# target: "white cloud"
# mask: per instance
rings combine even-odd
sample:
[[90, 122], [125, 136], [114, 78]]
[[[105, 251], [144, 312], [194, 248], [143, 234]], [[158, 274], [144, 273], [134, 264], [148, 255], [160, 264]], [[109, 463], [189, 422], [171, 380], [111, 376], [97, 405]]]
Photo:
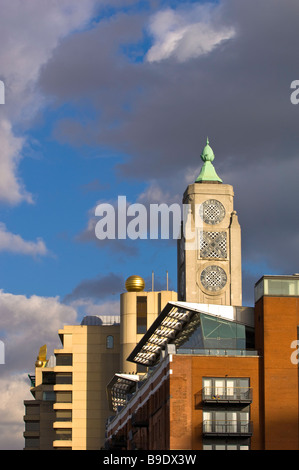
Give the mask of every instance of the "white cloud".
[[4, 370], [11, 372], [21, 371], [32, 368], [40, 347], [44, 344], [48, 343], [48, 351], [50, 352], [58, 342], [58, 329], [62, 328], [64, 324], [76, 324], [77, 320], [77, 313], [75, 308], [61, 303], [58, 297], [43, 297], [34, 295], [30, 297], [22, 295], [16, 295], [0, 291], [0, 339], [4, 342], [5, 348], [5, 363]]
[[165, 189], [165, 181], [159, 184], [156, 180], [150, 182], [146, 189], [139, 195], [137, 199], [138, 203], [141, 203], [146, 205], [151, 204], [171, 204], [175, 203], [180, 204], [182, 199], [181, 194], [176, 193], [170, 190], [174, 187], [170, 184], [169, 188]]
[[47, 255], [48, 251], [44, 242], [40, 239], [34, 242], [24, 240], [20, 235], [11, 233], [7, 231], [6, 225], [0, 222], [0, 252], [3, 251], [32, 256], [43, 255]]
[[217, 16], [217, 9], [206, 6], [198, 5], [190, 9], [174, 10], [169, 8], [153, 15], [149, 24], [149, 31], [153, 38], [154, 43], [147, 54], [147, 62], [155, 62], [174, 57], [177, 61], [182, 62], [201, 56], [210, 52], [223, 41], [234, 37], [234, 30], [230, 27], [226, 27], [218, 23]]
[[22, 450], [24, 446], [24, 440], [23, 433], [25, 428], [23, 419], [24, 413], [24, 400], [29, 400], [33, 399], [29, 389], [30, 384], [26, 373], [2, 377], [0, 377], [0, 387], [1, 391], [0, 412], [1, 417], [0, 428], [0, 449], [5, 450]]
[[13, 133], [11, 123], [6, 119], [2, 118], [0, 121], [0, 140], [1, 144], [0, 163], [0, 172], [1, 176], [0, 181], [0, 201], [13, 205], [25, 200], [28, 202], [32, 202], [32, 198], [30, 194], [27, 193], [17, 175], [18, 164], [20, 160], [22, 147], [24, 143], [24, 139], [20, 137], [16, 137]]
[[34, 364], [41, 346], [47, 343], [48, 351], [48, 356], [53, 353], [53, 349], [61, 346], [58, 336], [58, 330], [67, 324], [77, 324], [77, 312], [73, 307], [62, 304], [58, 298], [33, 296], [29, 297], [7, 293], [0, 291], [0, 338], [5, 347], [5, 364], [0, 364], [0, 388], [1, 392], [0, 411], [1, 420], [0, 425], [0, 449], [22, 449], [24, 445], [22, 434], [24, 430], [23, 416], [24, 412], [23, 400], [32, 398], [29, 391], [30, 385], [27, 374], [34, 374]]
[[[42, 67], [49, 59], [61, 40], [76, 29], [84, 27], [91, 17], [97, 0], [86, 0], [82, 2], [75, 2], [71, 0], [26, 0], [26, 3], [22, 0], [1, 0], [0, 34], [0, 60], [1, 66], [0, 77], [5, 85], [5, 104], [1, 105], [0, 124], [0, 139], [1, 143], [0, 162], [1, 177], [0, 190], [0, 201], [15, 205], [23, 201], [32, 202], [32, 198], [24, 188], [18, 176], [18, 165], [23, 156], [22, 151], [26, 140], [24, 134], [27, 125], [37, 112], [44, 104], [43, 98], [35, 88], [38, 77]], [[19, 127], [24, 137], [16, 136], [14, 129], [15, 125]]]
[[78, 310], [81, 310], [82, 317], [86, 315], [94, 315], [98, 316], [102, 315], [111, 316], [120, 315], [120, 304], [119, 300], [115, 300], [108, 301], [101, 303], [95, 303], [93, 300], [81, 298], [72, 302], [69, 304]]

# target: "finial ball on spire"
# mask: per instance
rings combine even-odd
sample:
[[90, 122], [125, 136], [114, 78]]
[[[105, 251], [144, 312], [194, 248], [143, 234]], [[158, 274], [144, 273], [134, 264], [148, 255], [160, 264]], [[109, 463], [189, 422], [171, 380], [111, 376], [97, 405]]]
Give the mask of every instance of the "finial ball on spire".
[[208, 161], [212, 162], [213, 161], [215, 157], [212, 149], [209, 144], [209, 140], [207, 136], [207, 141], [206, 146], [205, 146], [201, 155], [201, 157], [203, 161], [204, 162]]
[[212, 149], [209, 144], [209, 140], [207, 136], [207, 142], [202, 152], [201, 157], [204, 163], [202, 167], [199, 175], [195, 181], [197, 183], [213, 183], [217, 182], [218, 183], [222, 183], [222, 181], [217, 174], [214, 167], [212, 163], [215, 157]]

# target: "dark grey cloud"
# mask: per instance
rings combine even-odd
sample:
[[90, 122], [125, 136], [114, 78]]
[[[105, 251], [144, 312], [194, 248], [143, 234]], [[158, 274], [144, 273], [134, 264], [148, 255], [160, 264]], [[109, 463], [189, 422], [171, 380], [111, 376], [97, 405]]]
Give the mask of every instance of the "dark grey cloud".
[[114, 273], [110, 273], [95, 279], [87, 279], [82, 281], [75, 287], [71, 293], [67, 294], [63, 300], [64, 303], [68, 303], [80, 299], [96, 299], [105, 300], [110, 297], [123, 291], [125, 282], [122, 277]]
[[[118, 237], [118, 219], [119, 221], [118, 212], [119, 210], [118, 205], [118, 201], [98, 201], [98, 204], [88, 212], [88, 218], [86, 226], [75, 238], [76, 241], [80, 243], [91, 243], [101, 250], [109, 250], [112, 255], [118, 259], [118, 262], [125, 262], [126, 256], [137, 256], [139, 252], [139, 248], [136, 244], [135, 241], [125, 237], [125, 239]], [[108, 203], [115, 214], [110, 213], [111, 217], [108, 218], [104, 212], [103, 217], [95, 216], [95, 212], [96, 206]], [[96, 234], [96, 225], [102, 219], [107, 221], [107, 226], [103, 227], [102, 230], [107, 232], [107, 238], [99, 239]], [[109, 232], [110, 227], [114, 228], [113, 232]], [[127, 205], [130, 204], [128, 200]]]
[[[236, 36], [206, 56], [180, 63], [172, 59], [152, 64], [144, 63], [133, 64], [120, 54], [120, 46], [142, 39], [142, 31], [146, 21], [143, 15], [128, 16], [119, 14], [116, 18], [99, 24], [94, 30], [81, 33], [66, 40], [46, 66], [40, 80], [41, 88], [61, 99], [80, 100], [92, 97], [94, 109], [100, 114], [99, 120], [84, 126], [73, 120], [65, 120], [58, 126], [57, 134], [77, 143], [84, 142], [109, 145], [132, 156], [119, 170], [126, 177], [158, 177], [183, 170], [187, 160], [189, 164], [197, 164], [202, 140], [209, 133], [221, 151], [226, 165], [251, 164], [264, 152], [264, 158], [277, 159], [278, 148], [269, 155], [275, 128], [281, 136], [281, 146], [285, 146], [284, 135], [288, 140], [288, 146], [295, 145], [294, 134], [296, 123], [297, 109], [290, 104], [290, 83], [297, 76], [296, 51], [298, 4], [291, 0], [280, 2], [265, 1], [262, 6], [256, 1], [244, 3], [241, 8], [237, 0], [226, 0], [221, 11], [223, 24], [236, 27]], [[281, 24], [288, 24], [287, 28], [281, 29]], [[112, 122], [119, 123], [111, 129]]]
[[197, 176], [201, 151], [207, 134], [216, 155], [215, 165], [224, 182], [234, 185], [236, 196], [235, 200], [242, 229], [243, 260], [250, 272], [247, 277], [259, 275], [261, 267], [278, 272], [297, 272], [299, 264], [297, 203], [299, 194], [297, 182], [299, 145], [298, 138], [299, 107], [290, 103], [290, 83], [299, 77], [297, 58], [299, 3], [295, 0], [271, 0], [243, 2], [236, 0], [222, 0], [215, 20], [219, 26], [234, 28], [235, 35], [207, 54], [180, 62], [175, 57], [151, 63], [145, 62], [132, 63], [122, 52], [124, 45], [141, 42], [148, 20], [142, 13], [131, 16], [119, 14], [114, 18], [102, 22], [91, 31], [82, 32], [65, 40], [56, 51], [45, 67], [40, 79], [40, 86], [43, 92], [53, 96], [56, 107], [67, 99], [83, 111], [92, 103], [93, 119], [66, 119], [56, 124], [55, 137], [75, 145], [98, 145], [118, 151], [128, 156], [115, 170], [121, 178], [140, 180], [162, 187], [164, 192], [177, 197], [187, 187], [186, 174]]

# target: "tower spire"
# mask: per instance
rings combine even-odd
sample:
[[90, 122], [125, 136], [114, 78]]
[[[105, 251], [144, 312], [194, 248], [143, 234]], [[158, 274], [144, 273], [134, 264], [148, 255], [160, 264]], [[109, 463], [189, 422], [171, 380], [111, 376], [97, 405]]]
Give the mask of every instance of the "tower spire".
[[198, 183], [205, 183], [211, 182], [216, 183], [214, 182], [222, 183], [222, 181], [217, 174], [215, 169], [212, 163], [215, 157], [214, 153], [212, 149], [209, 144], [209, 139], [207, 136], [207, 142], [202, 152], [201, 157], [202, 161], [204, 162], [202, 167], [200, 173], [195, 182]]

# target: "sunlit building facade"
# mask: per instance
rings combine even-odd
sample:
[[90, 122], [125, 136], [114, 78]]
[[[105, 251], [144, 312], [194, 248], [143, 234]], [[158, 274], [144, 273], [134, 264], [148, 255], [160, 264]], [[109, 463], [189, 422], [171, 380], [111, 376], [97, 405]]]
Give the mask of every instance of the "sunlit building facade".
[[202, 153], [203, 165], [199, 175], [184, 193], [182, 203], [188, 206], [188, 217], [184, 222], [189, 226], [189, 233], [182, 224], [182, 235], [178, 242], [177, 254], [178, 292], [145, 290], [144, 281], [138, 276], [132, 276], [126, 280], [126, 291], [120, 295], [120, 316], [115, 322], [97, 317], [85, 317], [81, 325], [64, 327], [59, 333], [63, 348], [54, 351], [54, 356], [48, 359], [42, 349], [35, 368], [35, 376], [31, 376], [33, 400], [25, 401], [25, 449], [90, 450], [94, 449], [127, 450], [299, 450], [299, 392], [298, 377], [299, 275], [281, 276], [263, 276], [253, 287], [256, 301], [253, 307], [242, 306], [241, 228], [234, 206], [233, 186], [222, 183], [213, 166], [214, 154], [208, 141]]
[[35, 365], [35, 374], [29, 375], [33, 400], [25, 400], [25, 430], [24, 434], [26, 450], [98, 450], [104, 446], [106, 421], [111, 414], [108, 403], [106, 391], [107, 385], [116, 373], [127, 374], [132, 378], [138, 369], [131, 363], [127, 363], [126, 358], [127, 351], [133, 349], [152, 322], [159, 314], [168, 301], [178, 299], [174, 291], [144, 291], [144, 280], [138, 276], [131, 276], [126, 283], [127, 292], [121, 294], [120, 316], [85, 316], [80, 325], [67, 325], [58, 332], [62, 348], [54, 350], [53, 356], [47, 357], [46, 346], [42, 347]]
[[199, 176], [185, 191], [183, 199], [190, 207], [187, 221], [193, 236], [193, 245], [182, 236], [178, 243], [178, 302], [169, 302], [128, 357], [128, 361], [148, 367], [148, 373], [138, 381], [127, 382], [127, 389], [120, 388], [116, 379], [108, 388], [111, 403], [113, 394], [122, 395], [122, 406], [117, 407], [117, 413], [107, 424], [106, 449], [183, 450], [248, 450], [299, 449], [298, 427], [298, 364], [296, 353], [299, 319], [299, 275], [287, 276], [264, 276], [255, 284], [255, 307], [242, 307], [241, 271], [241, 229], [233, 204], [234, 192], [231, 186], [222, 183], [213, 166], [214, 154], [208, 142], [202, 153], [203, 166]]

